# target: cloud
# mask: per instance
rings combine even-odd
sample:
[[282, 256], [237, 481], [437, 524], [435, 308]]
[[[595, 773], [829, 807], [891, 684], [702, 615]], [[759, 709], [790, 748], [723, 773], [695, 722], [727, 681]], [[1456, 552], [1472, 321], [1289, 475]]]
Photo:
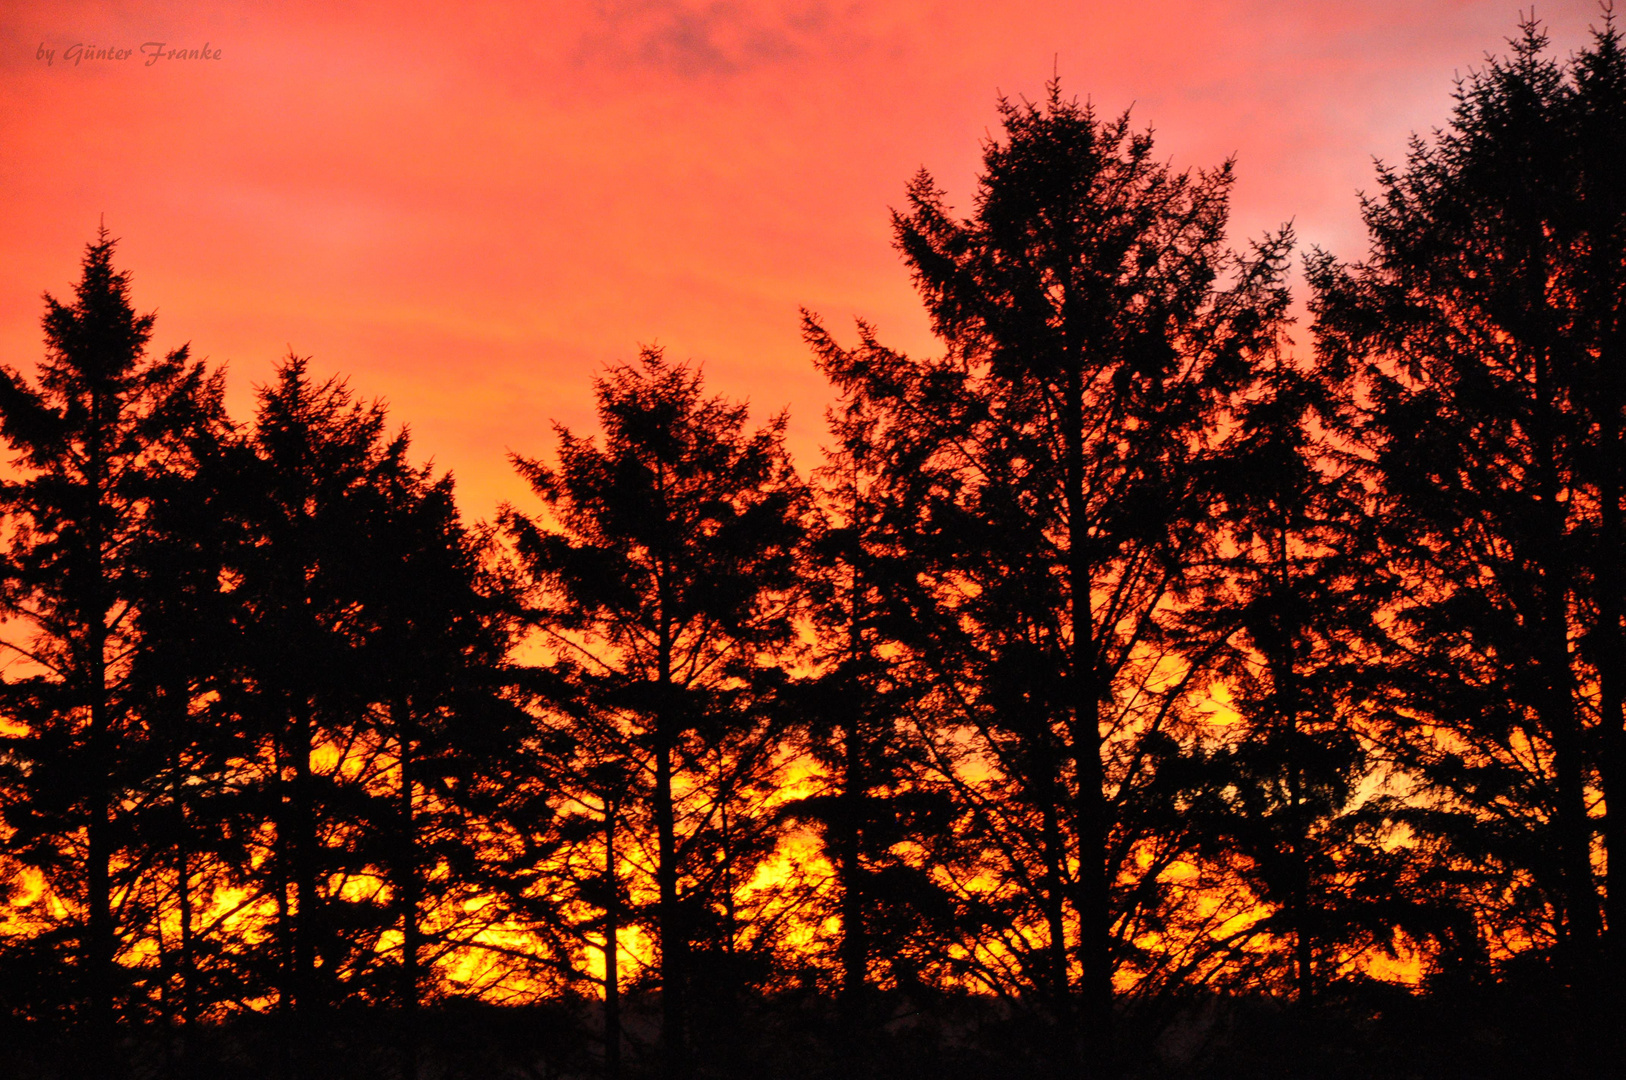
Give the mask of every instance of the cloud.
[[635, 66], [687, 80], [730, 77], [764, 67], [814, 56], [827, 50], [833, 37], [842, 36], [844, 49], [854, 47], [853, 19], [838, 20], [824, 2], [784, 5], [743, 3], [726, 0], [698, 4], [679, 0], [631, 0], [603, 5], [593, 30], [583, 35], [577, 61], [586, 65]]

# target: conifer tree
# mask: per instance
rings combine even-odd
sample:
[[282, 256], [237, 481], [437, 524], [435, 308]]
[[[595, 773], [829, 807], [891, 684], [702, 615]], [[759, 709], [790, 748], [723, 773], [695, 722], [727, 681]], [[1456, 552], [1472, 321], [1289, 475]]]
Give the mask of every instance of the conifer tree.
[[[938, 551], [940, 667], [1001, 779], [977, 797], [992, 855], [1006, 866], [1006, 895], [984, 906], [984, 934], [1002, 933], [1053, 1014], [1063, 1057], [1076, 1057], [1079, 1038], [1094, 1068], [1109, 1058], [1114, 968], [1128, 953], [1119, 945], [1152, 928], [1158, 876], [1184, 844], [1174, 803], [1184, 694], [1218, 649], [1216, 642], [1175, 644], [1165, 617], [1210, 542], [1210, 441], [1228, 402], [1248, 377], [1250, 356], [1273, 345], [1285, 303], [1281, 282], [1287, 238], [1267, 240], [1252, 259], [1235, 259], [1223, 248], [1231, 164], [1211, 172], [1177, 173], [1153, 157], [1151, 136], [1131, 133], [1127, 116], [1104, 121], [1053, 85], [1042, 104], [1001, 102], [1004, 136], [987, 145], [973, 214], [960, 221], [925, 172], [910, 185], [908, 211], [894, 216], [896, 235], [947, 352], [942, 361], [905, 363], [885, 372], [856, 365], [831, 370], [839, 386], [860, 385], [897, 413], [939, 483], [931, 539]], [[1009, 900], [1031, 905], [1019, 916]]]
[[1216, 669], [1235, 714], [1215, 755], [1213, 780], [1221, 789], [1209, 828], [1212, 841], [1230, 855], [1272, 914], [1243, 926], [1232, 945], [1241, 956], [1257, 955], [1260, 934], [1282, 944], [1263, 956], [1285, 955], [1286, 982], [1302, 1006], [1310, 1004], [1351, 958], [1394, 949], [1403, 930], [1419, 942], [1459, 928], [1426, 907], [1414, 852], [1406, 850], [1396, 818], [1405, 814], [1381, 789], [1380, 761], [1367, 752], [1361, 720], [1384, 702], [1384, 685], [1373, 643], [1382, 639], [1378, 616], [1391, 585], [1377, 560], [1375, 530], [1360, 458], [1341, 448], [1353, 411], [1347, 370], [1296, 362], [1284, 353], [1264, 361], [1226, 442], [1221, 517], [1228, 530], [1213, 584], [1183, 616], [1233, 636]]
[[130, 703], [141, 736], [124, 747], [142, 782], [132, 793], [131, 828], [149, 864], [146, 911], [155, 966], [146, 992], [161, 1021], [177, 1028], [176, 1069], [189, 1076], [193, 1024], [212, 1007], [233, 999], [235, 943], [219, 932], [219, 917], [210, 915], [223, 891], [244, 885], [245, 838], [254, 828], [234, 794], [235, 764], [252, 751], [242, 729], [224, 707], [238, 655], [239, 626], [233, 588], [236, 547], [241, 539], [230, 482], [245, 448], [218, 408], [185, 432], [170, 461], [187, 460], [187, 470], [169, 469], [153, 475], [151, 527], [130, 546], [129, 559], [138, 599], [128, 621], [141, 643], [129, 660]]
[[145, 865], [125, 817], [126, 794], [149, 779], [133, 773], [137, 757], [129, 752], [141, 736], [129, 681], [132, 659], [141, 648], [136, 607], [141, 593], [130, 553], [154, 529], [154, 497], [168, 473], [189, 469], [186, 434], [219, 421], [220, 382], [180, 348], [158, 359], [146, 355], [154, 316], [134, 313], [127, 274], [113, 268], [115, 241], [104, 228], [87, 248], [72, 304], [46, 297], [46, 356], [34, 384], [9, 367], [0, 376], [0, 429], [15, 454], [16, 471], [0, 490], [8, 531], [1, 598], [9, 625], [5, 646], [21, 663], [3, 688], [10, 726], [4, 741], [7, 854], [40, 874], [45, 886], [36, 903], [60, 906], [67, 916], [41, 939], [59, 973], [69, 972], [69, 998], [86, 1031], [87, 1071], [112, 1070], [113, 1027], [127, 987], [120, 961], [146, 927], [131, 925], [121, 913], [136, 911], [134, 874]]
[[288, 1026], [287, 1047], [296, 1073], [309, 1066], [331, 1006], [366, 993], [377, 970], [378, 940], [394, 924], [410, 929], [386, 898], [391, 864], [400, 876], [404, 850], [379, 851], [375, 823], [399, 800], [376, 794], [389, 789], [388, 770], [401, 764], [399, 744], [410, 686], [386, 693], [376, 646], [387, 622], [376, 589], [383, 557], [405, 558], [381, 533], [394, 491], [421, 481], [406, 462], [406, 433], [386, 438], [383, 407], [359, 402], [338, 379], [316, 383], [302, 358], [291, 358], [262, 390], [245, 473], [234, 478], [250, 540], [241, 550], [236, 593], [245, 638], [232, 706], [257, 741], [256, 775], [245, 779], [244, 792], [269, 826], [268, 849], [254, 859], [259, 886], [276, 904], [273, 961], [257, 978], [272, 987]]
[[[865, 386], [851, 384], [826, 419], [833, 440], [818, 474], [821, 516], [810, 537], [805, 571], [822, 670], [801, 688], [808, 751], [828, 773], [820, 792], [794, 805], [795, 813], [820, 825], [837, 895], [830, 911], [840, 925], [837, 945], [843, 1044], [857, 1060], [884, 1015], [874, 1011], [875, 983], [911, 990], [941, 972], [941, 954], [953, 942], [951, 903], [935, 875], [953, 863], [958, 808], [948, 789], [933, 782], [924, 733], [939, 716], [930, 699], [930, 678], [918, 649], [925, 640], [918, 632], [931, 597], [921, 588], [920, 571], [931, 567], [919, 543], [931, 524], [922, 515], [931, 507], [897, 415]], [[899, 360], [876, 340], [872, 327], [860, 322], [859, 356], [840, 347], [811, 314], [804, 312], [804, 334], [822, 368], [892, 370]]]
[[1580, 999], [1591, 998], [1604, 925], [1596, 841], [1612, 839], [1609, 792], [1621, 730], [1620, 473], [1623, 404], [1619, 350], [1625, 220], [1614, 166], [1623, 144], [1626, 76], [1616, 30], [1607, 21], [1589, 48], [1567, 63], [1549, 58], [1540, 26], [1527, 21], [1506, 56], [1463, 80], [1450, 124], [1433, 140], [1415, 139], [1404, 167], [1379, 169], [1380, 192], [1363, 203], [1373, 251], [1366, 263], [1344, 267], [1324, 253], [1311, 262], [1319, 353], [1328, 363], [1363, 363], [1372, 401], [1363, 431], [1380, 489], [1386, 558], [1407, 588], [1394, 607], [1391, 678], [1400, 696], [1385, 736], [1432, 796], [1416, 823], [1481, 876], [1465, 901], [1480, 909], [1485, 950], [1493, 956], [1536, 950]]
[[433, 991], [432, 961], [470, 942], [474, 930], [458, 912], [481, 896], [475, 871], [489, 815], [501, 804], [491, 794], [508, 786], [518, 747], [529, 732], [531, 718], [510, 701], [507, 666], [511, 624], [504, 588], [483, 563], [488, 538], [464, 527], [457, 513], [450, 473], [435, 479], [430, 467], [392, 467], [380, 475], [363, 558], [355, 565], [353, 588], [367, 609], [368, 630], [353, 677], [363, 682], [373, 738], [394, 757], [389, 795], [374, 801], [372, 828], [379, 858], [387, 864], [395, 927], [400, 937], [397, 992], [375, 996], [400, 1008], [402, 1076], [417, 1076], [416, 1013], [425, 994]]
[[[716, 841], [732, 792], [754, 782], [771, 762], [772, 730], [759, 707], [764, 660], [792, 644], [792, 607], [804, 494], [783, 447], [784, 417], [748, 434], [745, 407], [703, 396], [699, 376], [646, 348], [637, 364], [614, 367], [596, 383], [603, 444], [560, 428], [557, 467], [522, 457], [514, 461], [547, 509], [539, 522], [511, 512], [506, 523], [537, 588], [534, 621], [553, 657], [579, 667], [599, 709], [612, 711], [621, 746], [618, 758], [643, 775], [621, 798], [645, 791], [655, 835], [655, 928], [659, 945], [665, 1067], [672, 1076], [687, 1071], [691, 942], [699, 931], [701, 898], [733, 901], [727, 885], [718, 896], [717, 875], [727, 869], [739, 883], [752, 867]], [[723, 860], [706, 867], [700, 855], [708, 847]]]

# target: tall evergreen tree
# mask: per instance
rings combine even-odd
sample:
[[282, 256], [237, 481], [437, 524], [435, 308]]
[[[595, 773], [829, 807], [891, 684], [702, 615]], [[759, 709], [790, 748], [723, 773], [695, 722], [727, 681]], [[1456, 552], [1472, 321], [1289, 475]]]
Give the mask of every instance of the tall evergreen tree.
[[87, 247], [72, 304], [46, 297], [46, 354], [34, 385], [10, 367], [0, 373], [0, 429], [16, 455], [14, 475], [0, 489], [9, 532], [1, 597], [11, 633], [4, 644], [23, 663], [3, 691], [12, 723], [4, 742], [6, 843], [9, 856], [39, 873], [43, 887], [36, 902], [67, 912], [42, 943], [71, 981], [70, 998], [86, 1029], [90, 1073], [112, 1069], [113, 1026], [127, 985], [119, 962], [144, 928], [127, 924], [121, 913], [135, 910], [133, 876], [144, 863], [126, 821], [126, 794], [148, 778], [133, 775], [129, 746], [140, 737], [129, 684], [132, 658], [142, 645], [137, 628], [138, 576], [131, 567], [131, 551], [153, 528], [154, 497], [166, 473], [189, 468], [185, 434], [219, 417], [220, 382], [180, 348], [159, 359], [146, 356], [154, 316], [136, 314], [130, 303], [128, 274], [113, 269], [114, 241], [104, 228]]
[[1620, 557], [1622, 398], [1619, 353], [1623, 218], [1618, 183], [1626, 68], [1611, 23], [1572, 62], [1552, 60], [1541, 28], [1528, 21], [1507, 56], [1462, 81], [1452, 122], [1433, 141], [1415, 140], [1404, 168], [1380, 168], [1380, 192], [1363, 204], [1373, 250], [1367, 263], [1343, 267], [1324, 254], [1311, 263], [1319, 351], [1329, 363], [1364, 363], [1372, 400], [1364, 432], [1381, 490], [1387, 557], [1408, 587], [1393, 611], [1394, 681], [1402, 696], [1385, 732], [1393, 748], [1427, 783], [1432, 813], [1417, 817], [1461, 861], [1481, 871], [1473, 896], [1489, 955], [1545, 954], [1578, 997], [1589, 999], [1604, 925], [1596, 841], [1610, 832], [1608, 789], [1620, 736]]
[[[908, 421], [866, 386], [851, 383], [826, 419], [833, 440], [818, 476], [821, 517], [810, 538], [806, 568], [820, 669], [803, 687], [808, 752], [825, 769], [826, 783], [816, 794], [796, 804], [796, 812], [819, 824], [833, 875], [843, 1041], [857, 1059], [884, 1016], [873, 1009], [877, 984], [913, 990], [947, 972], [941, 960], [954, 941], [952, 904], [938, 875], [955, 861], [956, 842], [965, 824], [949, 787], [935, 780], [926, 732], [933, 732], [941, 711], [932, 700], [930, 666], [923, 653], [922, 614], [932, 603], [920, 577], [933, 566], [920, 541], [930, 530], [931, 489], [909, 448]], [[820, 365], [831, 370], [894, 370], [902, 360], [881, 346], [869, 325], [860, 322], [857, 352], [842, 349], [811, 314], [804, 312], [804, 334]]]
[[[314, 1062], [318, 1037], [332, 1007], [347, 1000], [414, 1000], [403, 980], [418, 980], [417, 888], [422, 881], [417, 817], [402, 802], [419, 791], [413, 749], [439, 722], [447, 654], [460, 655], [458, 619], [478, 623], [478, 610], [433, 611], [423, 602], [446, 584], [426, 574], [434, 563], [458, 564], [468, 556], [449, 517], [448, 490], [438, 490], [408, 464], [406, 432], [388, 437], [383, 407], [359, 402], [340, 380], [314, 381], [304, 359], [291, 357], [261, 394], [249, 459], [235, 483], [249, 540], [241, 549], [236, 594], [245, 639], [231, 704], [257, 742], [255, 767], [242, 786], [269, 828], [253, 865], [261, 889], [275, 904], [273, 966], [262, 972], [289, 1024], [291, 1067], [301, 1073]], [[400, 991], [379, 987], [382, 936], [394, 927], [403, 937]], [[407, 563], [425, 574], [409, 583], [398, 576]], [[464, 577], [457, 603], [470, 600]]]
[[129, 906], [148, 920], [152, 972], [146, 992], [160, 1020], [177, 1027], [177, 1072], [189, 1076], [192, 1027], [213, 1006], [235, 999], [234, 943], [220, 933], [217, 899], [245, 880], [238, 871], [247, 861], [243, 838], [253, 829], [233, 795], [234, 763], [251, 750], [222, 702], [228, 695], [239, 637], [232, 583], [239, 532], [230, 510], [235, 505], [228, 481], [237, 467], [243, 444], [218, 409], [210, 409], [186, 433], [169, 460], [189, 462], [188, 469], [166, 469], [153, 476], [151, 527], [131, 545], [128, 556], [138, 597], [129, 621], [141, 644], [130, 658], [129, 701], [141, 736], [124, 748], [142, 782], [131, 793], [130, 824], [148, 863], [146, 901]]
[[[674, 1076], [688, 1069], [690, 950], [699, 922], [696, 899], [716, 890], [715, 876], [725, 868], [737, 884], [748, 879], [751, 865], [736, 865], [726, 842], [712, 868], [701, 865], [700, 849], [715, 846], [732, 796], [768, 764], [773, 741], [754, 705], [764, 659], [791, 646], [794, 637], [791, 618], [804, 493], [783, 447], [784, 418], [747, 434], [745, 407], [703, 396], [699, 376], [645, 349], [638, 364], [616, 367], [596, 383], [603, 446], [560, 428], [557, 467], [523, 457], [514, 459], [547, 510], [541, 522], [510, 513], [507, 526], [537, 586], [536, 623], [552, 656], [580, 667], [600, 708], [613, 711], [624, 749], [619, 758], [645, 775], [627, 794], [646, 790], [655, 833], [656, 920], [666, 1069]], [[733, 901], [726, 882], [720, 900]]]
[[[886, 371], [836, 366], [838, 385], [865, 385], [930, 440], [943, 498], [938, 512], [945, 644], [957, 650], [957, 691], [1005, 786], [982, 809], [995, 828], [1015, 894], [1031, 898], [1037, 928], [1011, 931], [1012, 948], [1042, 952], [1021, 961], [1044, 989], [1064, 1047], [1079, 1033], [1096, 1063], [1108, 1056], [1115, 967], [1145, 926], [1139, 922], [1177, 843], [1151, 855], [1143, 844], [1173, 822], [1174, 772], [1159, 769], [1182, 756], [1175, 727], [1183, 695], [1215, 650], [1212, 642], [1175, 652], [1165, 617], [1209, 540], [1207, 475], [1212, 432], [1249, 370], [1249, 356], [1273, 345], [1286, 300], [1280, 285], [1287, 239], [1272, 239], [1253, 260], [1233, 259], [1223, 248], [1231, 164], [1209, 173], [1177, 173], [1152, 156], [1152, 139], [1063, 97], [1054, 82], [1043, 104], [1001, 103], [1004, 137], [987, 145], [973, 215], [958, 221], [924, 172], [909, 188], [909, 211], [895, 216], [896, 235], [947, 352], [943, 361]], [[1235, 285], [1216, 284], [1229, 269]]]
[[1343, 450], [1353, 409], [1347, 370], [1297, 362], [1285, 354], [1265, 361], [1227, 439], [1220, 516], [1228, 528], [1213, 586], [1182, 616], [1234, 635], [1215, 673], [1229, 690], [1234, 717], [1223, 731], [1213, 781], [1222, 788], [1209, 829], [1219, 858], [1231, 854], [1270, 914], [1241, 928], [1234, 944], [1242, 954], [1279, 962], [1299, 1003], [1308, 1005], [1352, 961], [1378, 950], [1394, 952], [1404, 930], [1420, 942], [1457, 928], [1420, 902], [1422, 869], [1403, 843], [1394, 800], [1382, 794], [1380, 763], [1363, 742], [1362, 718], [1382, 701], [1382, 674], [1374, 649], [1389, 581], [1376, 559], [1375, 522], [1358, 456]]
[[450, 473], [435, 479], [430, 468], [394, 467], [381, 474], [363, 556], [353, 568], [355, 592], [366, 606], [368, 629], [354, 677], [364, 682], [373, 738], [395, 757], [387, 795], [374, 801], [373, 831], [379, 858], [386, 863], [400, 956], [396, 993], [377, 993], [378, 1001], [392, 1001], [400, 1008], [402, 1076], [417, 1076], [416, 1013], [425, 994], [433, 991], [432, 963], [452, 950], [468, 945], [478, 929], [459, 913], [481, 897], [477, 864], [488, 818], [502, 803], [492, 795], [508, 786], [518, 747], [529, 733], [530, 717], [511, 702], [507, 666], [512, 624], [504, 589], [483, 563], [487, 537], [464, 528], [457, 513]]

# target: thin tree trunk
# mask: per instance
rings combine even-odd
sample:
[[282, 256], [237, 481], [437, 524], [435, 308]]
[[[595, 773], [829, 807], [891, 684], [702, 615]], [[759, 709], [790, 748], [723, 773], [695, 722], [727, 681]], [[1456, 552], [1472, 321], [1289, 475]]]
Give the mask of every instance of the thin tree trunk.
[[[1295, 979], [1296, 999], [1301, 1006], [1308, 1006], [1314, 998], [1314, 938], [1309, 857], [1309, 825], [1306, 814], [1298, 723], [1300, 716], [1297, 664], [1297, 645], [1301, 628], [1296, 625], [1281, 625], [1276, 646], [1284, 655], [1278, 658], [1273, 675], [1279, 712], [1285, 735], [1289, 807], [1288, 813], [1292, 847], [1290, 854], [1293, 879], [1290, 900], [1290, 916], [1294, 935]], [[1289, 524], [1284, 520], [1281, 524], [1277, 557], [1277, 586], [1280, 602], [1292, 602], [1294, 588], [1289, 557]]]
[[1051, 755], [1045, 754], [1042, 766], [1048, 773], [1034, 786], [1041, 793], [1041, 836], [1044, 864], [1043, 887], [1043, 905], [1048, 937], [1046, 949], [1049, 971], [1051, 1007], [1056, 1027], [1058, 1052], [1062, 1061], [1070, 1060], [1077, 1053], [1069, 958], [1070, 950], [1066, 932], [1066, 892], [1062, 870], [1067, 860], [1067, 848], [1061, 827], [1061, 815], [1065, 801], [1059, 792]]
[[295, 894], [292, 925], [293, 961], [292, 977], [296, 1075], [304, 1076], [304, 1059], [315, 1049], [311, 1043], [318, 1008], [314, 952], [319, 906], [316, 887], [315, 844], [315, 822], [311, 763], [312, 743], [311, 707], [308, 700], [301, 698], [295, 704], [292, 742], [294, 774], [292, 847]]
[[100, 391], [92, 393], [92, 423], [99, 427], [88, 448], [87, 481], [93, 500], [86, 543], [89, 560], [82, 618], [87, 635], [87, 667], [84, 676], [89, 699], [90, 723], [87, 741], [88, 772], [91, 788], [88, 795], [87, 852], [87, 930], [84, 953], [89, 995], [91, 1072], [113, 1072], [114, 1010], [113, 967], [115, 947], [111, 905], [111, 836], [109, 778], [113, 763], [107, 680], [107, 612], [104, 515], [106, 504], [101, 428], [104, 406]]
[[420, 886], [417, 862], [417, 841], [414, 808], [414, 727], [410, 706], [404, 700], [394, 703], [400, 758], [400, 785], [398, 795], [401, 834], [397, 884], [401, 912], [402, 940], [401, 1003], [402, 1037], [400, 1048], [403, 1080], [416, 1080], [418, 1069], [417, 1013], [419, 1001], [421, 939], [419, 921]]
[[[842, 977], [840, 1009], [847, 1053], [855, 1054], [861, 1044], [868, 1044], [864, 1013], [869, 957], [862, 862], [862, 823], [869, 787], [862, 722], [863, 709], [870, 695], [857, 693], [843, 731], [841, 790], [838, 797], [836, 854], [841, 893], [841, 930], [840, 954]], [[853, 501], [851, 527], [854, 542], [849, 561], [852, 569], [848, 617], [848, 660], [856, 674], [860, 669], [864, 650], [862, 612], [863, 512], [856, 461], [852, 478]]]
[[856, 719], [849, 719], [844, 733], [842, 790], [838, 798], [837, 862], [840, 877], [842, 937], [840, 947], [842, 971], [842, 1014], [850, 1042], [858, 1037], [862, 1022], [863, 1000], [867, 984], [868, 947], [860, 853], [861, 839], [860, 817], [865, 785], [860, 736]]
[[1081, 1019], [1092, 1071], [1107, 1072], [1113, 1059], [1112, 1032], [1111, 931], [1108, 841], [1110, 832], [1100, 731], [1106, 696], [1102, 688], [1092, 617], [1092, 574], [1082, 526], [1086, 513], [1083, 474], [1083, 383], [1077, 359], [1068, 370], [1065, 391], [1065, 490], [1069, 529], [1068, 574], [1072, 647], [1069, 680], [1071, 697], [1070, 735], [1076, 771], [1076, 824], [1079, 861], [1076, 907], [1079, 921], [1079, 948], [1083, 971]]
[[277, 1009], [281, 1039], [280, 1062], [282, 1075], [290, 1080], [298, 1074], [295, 1052], [296, 1039], [294, 1029], [295, 987], [294, 912], [290, 892], [293, 882], [290, 874], [292, 819], [292, 800], [289, 783], [286, 778], [287, 767], [284, 743], [279, 739], [273, 747], [277, 818], [274, 845], [276, 887], [278, 963], [280, 967]]
[[607, 895], [605, 911], [604, 950], [605, 975], [604, 1026], [605, 1059], [604, 1072], [606, 1080], [618, 1080], [621, 1069], [621, 1028], [618, 951], [619, 913], [618, 870], [615, 841], [617, 805], [614, 799], [606, 797], [604, 810], [605, 872]]
[[180, 1070], [183, 1075], [190, 1075], [190, 1042], [195, 1011], [194, 940], [191, 882], [192, 872], [184, 786], [185, 766], [178, 748], [171, 766], [171, 797], [177, 825], [176, 857], [177, 891], [180, 951], [178, 963], [180, 1036], [179, 1045]]
[[687, 1043], [685, 1021], [686, 938], [679, 907], [672, 759], [675, 740], [671, 677], [672, 659], [671, 630], [662, 605], [658, 647], [658, 677], [654, 740], [655, 770], [654, 814], [657, 828], [658, 856], [659, 929], [661, 941], [661, 980], [663, 1068], [669, 1080], [682, 1080], [687, 1074]]
[[[1574, 695], [1574, 681], [1569, 638], [1569, 591], [1573, 576], [1568, 555], [1567, 506], [1557, 500], [1560, 484], [1553, 465], [1556, 457], [1552, 435], [1538, 428], [1539, 459], [1544, 465], [1537, 492], [1543, 513], [1543, 546], [1548, 561], [1538, 587], [1541, 607], [1536, 659], [1541, 671], [1540, 717], [1552, 741], [1556, 804], [1554, 818], [1564, 910], [1560, 951], [1565, 979], [1577, 1000], [1589, 999], [1593, 992], [1594, 954], [1600, 935], [1600, 913], [1591, 868], [1592, 825], [1587, 811], [1585, 785], [1586, 765]], [[1545, 403], [1541, 390], [1542, 379], [1538, 375], [1537, 394]]]
[[93, 1071], [112, 1071], [114, 1031], [113, 959], [114, 947], [111, 909], [110, 840], [110, 819], [107, 780], [109, 766], [107, 708], [103, 686], [102, 633], [93, 633], [92, 671], [93, 689], [90, 753], [92, 784], [87, 842], [87, 875], [88, 931], [85, 951], [91, 1014], [89, 1050], [93, 1060]]

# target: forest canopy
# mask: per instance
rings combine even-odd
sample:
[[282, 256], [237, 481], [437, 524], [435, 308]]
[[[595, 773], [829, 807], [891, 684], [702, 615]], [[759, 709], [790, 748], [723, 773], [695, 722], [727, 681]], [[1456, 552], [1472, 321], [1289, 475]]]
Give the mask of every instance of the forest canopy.
[[[87, 246], [71, 298], [46, 297], [44, 359], [0, 371], [3, 672], [0, 693], [0, 1067], [15, 1075], [720, 1076], [1285, 1075], [1314, 1059], [1325, 1076], [1583, 1074], [1616, 1051], [1626, 997], [1626, 890], [1608, 887], [1626, 790], [1626, 58], [1608, 17], [1584, 51], [1555, 59], [1535, 22], [1459, 85], [1454, 112], [1361, 198], [1370, 247], [1360, 262], [1296, 245], [1290, 228], [1240, 244], [1227, 231], [1233, 164], [1177, 171], [1147, 130], [1050, 87], [1041, 101], [1003, 101], [965, 217], [924, 170], [909, 182], [892, 231], [941, 349], [907, 357], [862, 321], [851, 334], [804, 310], [803, 337], [834, 392], [823, 459], [806, 470], [786, 450], [784, 414], [754, 425], [747, 405], [710, 393], [698, 368], [651, 348], [595, 377], [598, 431], [556, 430], [511, 460], [535, 497], [474, 524], [383, 406], [290, 354], [245, 419], [227, 414], [223, 374], [181, 347], [160, 354], [105, 227]], [[1300, 265], [1310, 320], [1293, 338], [1291, 284]]]

